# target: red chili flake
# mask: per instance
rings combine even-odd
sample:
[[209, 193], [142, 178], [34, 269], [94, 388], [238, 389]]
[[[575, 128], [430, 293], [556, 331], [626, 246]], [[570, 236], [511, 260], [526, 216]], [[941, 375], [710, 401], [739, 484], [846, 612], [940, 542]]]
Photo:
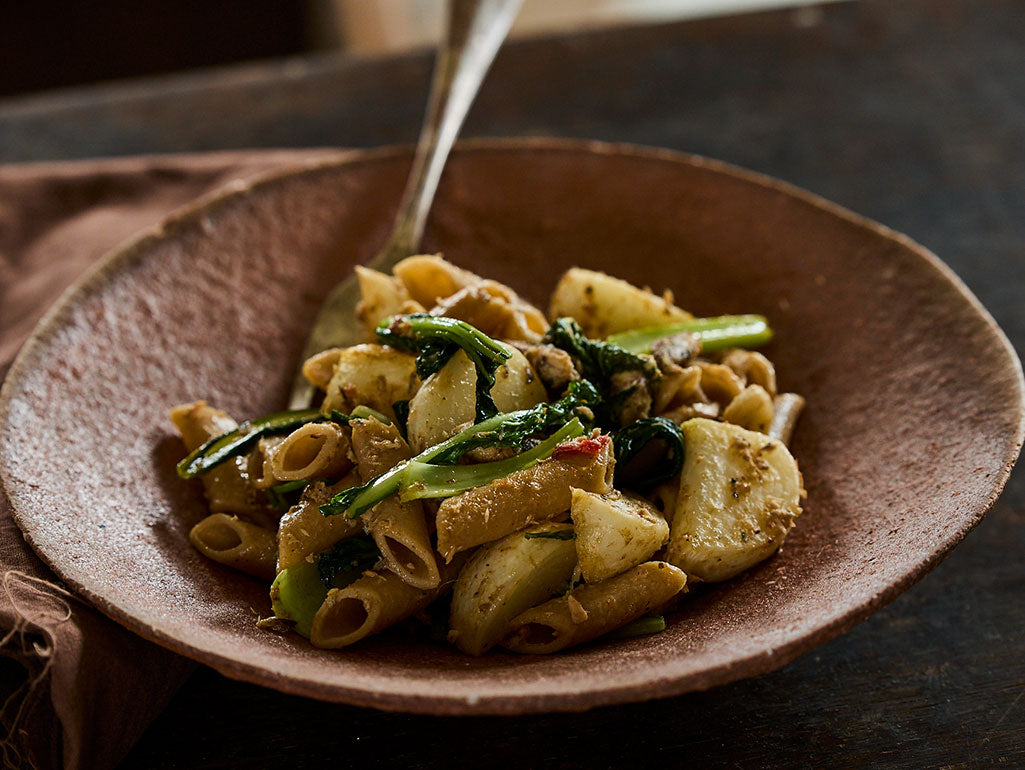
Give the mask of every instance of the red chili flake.
[[572, 439], [557, 446], [553, 452], [552, 457], [556, 459], [571, 456], [580, 456], [595, 457], [612, 441], [608, 435], [602, 434], [595, 437], [588, 436]]

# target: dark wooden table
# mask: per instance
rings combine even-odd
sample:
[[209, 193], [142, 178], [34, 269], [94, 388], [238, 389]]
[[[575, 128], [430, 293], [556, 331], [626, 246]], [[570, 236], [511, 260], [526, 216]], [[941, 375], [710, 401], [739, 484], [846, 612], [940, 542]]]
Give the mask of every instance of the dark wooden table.
[[[907, 233], [939, 254], [974, 290], [1022, 352], [1025, 344], [1025, 8], [1021, 0], [877, 0], [645, 28], [613, 30], [513, 44], [502, 52], [467, 125], [466, 135], [560, 135], [666, 146], [717, 157], [789, 180]], [[1020, 468], [991, 514], [932, 575], [862, 625], [771, 675], [669, 700], [570, 715], [459, 719], [384, 714], [290, 697], [199, 670], [137, 746], [124, 765], [161, 768], [293, 765], [349, 767], [571, 766], [688, 765], [707, 767], [924, 767], [1025, 766], [1025, 472]], [[55, 94], [0, 105], [0, 162], [264, 146], [375, 145], [415, 139], [431, 66], [427, 54], [372, 61], [312, 58]]]

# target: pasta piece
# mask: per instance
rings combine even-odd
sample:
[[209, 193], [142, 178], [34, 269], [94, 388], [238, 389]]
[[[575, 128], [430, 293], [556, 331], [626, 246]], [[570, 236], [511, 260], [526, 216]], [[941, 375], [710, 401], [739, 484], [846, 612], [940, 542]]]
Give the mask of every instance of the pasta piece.
[[547, 535], [572, 532], [570, 525], [549, 523], [512, 534], [475, 552], [460, 573], [453, 590], [450, 618], [451, 631], [449, 637], [460, 650], [470, 655], [482, 655], [500, 640], [510, 620], [521, 612], [546, 600], [566, 588], [576, 566], [576, 551], [573, 540], [548, 537], [527, 538], [526, 534]]
[[355, 270], [362, 298], [356, 308], [356, 315], [367, 331], [367, 339], [374, 340], [376, 327], [384, 318], [403, 313], [425, 312], [424, 306], [412, 300], [403, 282], [397, 278], [358, 265]]
[[344, 349], [335, 347], [325, 350], [310, 357], [303, 363], [302, 370], [303, 377], [312, 385], [322, 390], [326, 390], [331, 379], [336, 365]]
[[210, 559], [261, 578], [270, 579], [274, 577], [276, 549], [275, 537], [272, 531], [224, 513], [215, 513], [203, 519], [190, 530], [189, 538], [194, 547]]
[[805, 399], [800, 395], [793, 393], [786, 393], [778, 395], [774, 401], [775, 412], [772, 423], [768, 431], [769, 436], [789, 445], [797, 421], [805, 405]]
[[387, 346], [367, 343], [345, 348], [340, 354], [322, 406], [324, 412], [335, 410], [348, 414], [356, 405], [366, 405], [394, 419], [393, 403], [413, 398], [420, 385], [415, 369], [415, 356]]
[[[407, 430], [411, 447], [418, 453], [446, 439], [474, 420], [476, 397], [476, 369], [468, 357], [461, 349], [436, 373], [427, 379], [410, 402]], [[506, 363], [498, 368], [495, 374], [496, 383], [490, 390], [497, 407], [502, 413], [528, 408], [546, 399], [545, 387], [534, 374], [522, 353], [510, 348], [512, 354]]]
[[801, 510], [799, 502], [803, 494], [801, 477], [796, 463], [784, 444], [765, 435], [732, 425], [699, 418], [682, 424], [687, 451], [680, 479], [680, 488], [671, 524], [671, 536], [666, 552], [666, 560], [685, 570], [692, 578], [710, 582], [727, 580], [763, 560], [779, 549]]
[[342, 648], [361, 640], [421, 611], [452, 586], [462, 562], [460, 561], [443, 569], [442, 579], [437, 587], [425, 590], [410, 585], [389, 570], [366, 571], [363, 576], [343, 589], [331, 589], [313, 619], [309, 640], [316, 646], [323, 648]]
[[773, 400], [763, 387], [757, 384], [753, 384], [748, 386], [729, 403], [723, 411], [722, 416], [723, 420], [747, 429], [763, 433], [767, 433], [772, 422], [774, 413]]
[[[263, 521], [269, 520], [269, 513], [262, 493], [252, 482], [250, 471], [250, 456], [243, 455], [233, 458], [200, 477], [211, 512], [228, 512]], [[181, 434], [187, 450], [191, 452], [210, 439], [237, 428], [238, 424], [224, 411], [208, 406], [204, 400], [175, 407], [170, 411], [170, 418]]]
[[268, 436], [260, 439], [254, 452], [250, 466], [250, 479], [254, 486], [260, 489], [266, 489], [278, 483], [273, 473], [271, 460], [274, 448], [284, 440], [285, 436]]
[[[363, 515], [364, 525], [380, 550], [390, 570], [405, 582], [419, 589], [433, 589], [440, 583], [440, 574], [425, 518], [422, 504], [418, 501], [400, 502], [394, 495], [379, 503], [369, 512]], [[367, 481], [411, 457], [411, 450], [394, 425], [386, 425], [374, 419], [352, 420], [352, 443], [361, 477]]]
[[777, 394], [776, 376], [773, 364], [760, 352], [741, 349], [734, 349], [729, 351], [722, 357], [722, 364], [732, 369], [749, 384], [759, 384], [773, 399]]
[[675, 477], [660, 484], [649, 493], [650, 498], [665, 518], [671, 516], [675, 509], [679, 489], [679, 478]]
[[707, 397], [701, 388], [702, 369], [695, 365], [684, 367], [674, 364], [662, 368], [662, 376], [655, 384], [655, 392], [653, 410], [654, 414], [661, 414], [684, 405], [708, 401]]
[[666, 543], [669, 537], [669, 526], [665, 519], [652, 504], [642, 498], [617, 492], [601, 495], [573, 488], [572, 495], [571, 517], [576, 531], [576, 552], [582, 575], [588, 583], [596, 583], [611, 577], [647, 560]]
[[611, 439], [603, 435], [591, 440], [598, 446], [595, 453], [561, 453], [558, 448], [552, 457], [526, 469], [447, 499], [440, 505], [436, 520], [438, 550], [448, 562], [457, 553], [497, 539], [535, 523], [555, 518], [568, 512], [571, 502], [571, 488], [576, 487], [590, 492], [607, 493], [611, 491], [614, 463]]
[[627, 282], [604, 273], [578, 268], [570, 268], [560, 279], [552, 295], [549, 316], [553, 318], [569, 316], [575, 319], [588, 337], [602, 339], [612, 334], [633, 329], [663, 325], [690, 320], [692, 315], [674, 305], [672, 293], [668, 291], [661, 297], [647, 290], [636, 287]]
[[523, 612], [512, 621], [501, 644], [508, 649], [520, 653], [551, 653], [591, 640], [623, 626], [642, 616], [659, 610], [686, 588], [687, 575], [681, 570], [663, 561], [651, 561], [636, 566], [624, 573], [599, 583], [585, 585], [572, 590], [565, 595]]
[[334, 494], [361, 483], [359, 475], [353, 471], [335, 485], [328, 486], [322, 482], [315, 482], [309, 485], [303, 493], [299, 503], [291, 509], [281, 519], [278, 531], [277, 572], [282, 571], [306, 559], [310, 556], [328, 550], [341, 539], [362, 533], [362, 523], [347, 516], [323, 516], [318, 507], [327, 502]]
[[699, 360], [696, 364], [702, 373], [700, 383], [702, 391], [710, 399], [725, 408], [744, 388], [744, 382], [733, 370], [726, 366]]
[[349, 456], [350, 440], [343, 428], [331, 422], [306, 423], [287, 436], [271, 450], [269, 457], [271, 476], [279, 482], [319, 478], [328, 479], [341, 476], [353, 466]]
[[465, 321], [491, 337], [507, 340], [539, 342], [550, 325], [539, 310], [523, 300], [509, 288], [495, 281], [486, 280], [477, 285], [466, 286], [442, 300], [431, 310], [432, 314], [445, 316]]
[[425, 307], [433, 307], [441, 299], [451, 296], [464, 287], [480, 283], [482, 279], [473, 273], [459, 268], [443, 259], [440, 255], [417, 255], [406, 258], [395, 265], [393, 272], [400, 280], [412, 299]]

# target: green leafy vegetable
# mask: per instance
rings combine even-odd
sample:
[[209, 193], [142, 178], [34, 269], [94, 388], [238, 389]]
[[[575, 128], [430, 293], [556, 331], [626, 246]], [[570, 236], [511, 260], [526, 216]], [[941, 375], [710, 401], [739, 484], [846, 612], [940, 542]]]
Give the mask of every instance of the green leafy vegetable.
[[184, 458], [177, 466], [178, 476], [189, 479], [206, 473], [225, 461], [246, 452], [265, 436], [290, 432], [307, 423], [334, 420], [334, 412], [330, 417], [323, 414], [317, 409], [286, 411], [269, 414], [263, 417], [244, 422], [235, 429], [207, 441]]
[[679, 474], [683, 465], [685, 452], [684, 437], [679, 427], [669, 419], [658, 417], [642, 419], [620, 429], [612, 436], [616, 455], [615, 486], [645, 491]]
[[348, 418], [349, 420], [356, 419], [374, 419], [386, 425], [392, 425], [392, 420], [382, 413], [366, 405], [358, 405], [353, 409]]
[[582, 376], [597, 385], [603, 398], [603, 406], [596, 416], [599, 423], [606, 425], [621, 425], [636, 419], [638, 408], [643, 416], [650, 407], [650, 398], [654, 384], [662, 376], [653, 359], [642, 356], [610, 343], [590, 340], [585, 336], [577, 323], [572, 318], [560, 318], [554, 322], [543, 340], [569, 353]]
[[574, 358], [583, 377], [596, 383], [605, 383], [615, 374], [620, 372], [639, 371], [653, 378], [658, 378], [658, 372], [653, 361], [610, 342], [605, 342], [589, 340], [583, 333], [579, 325], [572, 318], [564, 317], [555, 321], [546, 334], [544, 341], [566, 351]]
[[575, 419], [589, 429], [601, 399], [595, 387], [588, 381], [578, 381], [570, 384], [565, 396], [553, 404], [539, 404], [529, 409], [499, 414], [474, 425], [445, 441], [424, 451], [411, 460], [401, 463], [363, 485], [342, 491], [319, 509], [326, 516], [347, 513], [350, 517], [355, 518], [388, 496], [399, 491], [409, 464], [413, 462], [446, 465], [454, 464], [467, 452], [480, 447], [501, 447], [526, 448], [532, 438], [545, 435]]
[[[526, 448], [533, 437], [546, 435], [561, 427], [574, 418], [579, 419], [587, 430], [593, 426], [595, 412], [599, 410], [602, 400], [595, 386], [587, 380], [570, 382], [564, 397], [553, 403], [541, 403], [528, 409], [499, 415], [494, 427], [486, 430], [477, 430], [463, 441], [457, 442], [448, 449], [434, 456], [431, 460], [434, 465], [453, 464], [462, 456], [473, 449], [487, 447], [501, 447]], [[484, 427], [483, 422], [476, 427]]]
[[357, 579], [364, 571], [374, 566], [381, 559], [381, 553], [372, 537], [366, 536], [356, 536], [341, 540], [328, 551], [321, 553], [316, 560], [317, 569], [321, 580], [326, 588], [341, 588]]
[[550, 437], [535, 447], [505, 460], [468, 465], [441, 465], [412, 461], [407, 465], [400, 483], [400, 500], [405, 501], [428, 498], [449, 497], [523, 470], [550, 456], [557, 446], [564, 441], [582, 435], [584, 431], [580, 421], [574, 418]]
[[[454, 494], [504, 476], [519, 469], [527, 467], [549, 455], [560, 441], [583, 434], [583, 428], [579, 420], [574, 417], [548, 440], [529, 450], [507, 460], [464, 466], [436, 465], [430, 462], [435, 458], [449, 453], [460, 456], [460, 446], [479, 445], [471, 441], [477, 432], [491, 431], [497, 428], [505, 418], [521, 415], [522, 411], [498, 415], [474, 426], [404, 462], [400, 463], [363, 485], [343, 490], [319, 508], [324, 516], [346, 514], [353, 519], [394, 493], [402, 492], [404, 499], [444, 496], [433, 492], [456, 489], [446, 494]], [[419, 490], [428, 494], [410, 491], [413, 485], [419, 485]], [[437, 471], [437, 476], [429, 475]]]
[[703, 351], [713, 351], [733, 347], [752, 348], [766, 343], [774, 336], [766, 318], [760, 315], [729, 315], [716, 317], [695, 319], [663, 326], [642, 328], [609, 336], [607, 342], [635, 353], [650, 352], [652, 343], [658, 339], [682, 332], [689, 332], [699, 337]]
[[398, 427], [403, 436], [406, 438], [409, 413], [410, 409], [410, 400], [401, 400], [393, 403], [392, 408], [396, 415]]
[[571, 540], [576, 539], [576, 534], [574, 530], [569, 529], [550, 532], [529, 532], [524, 534], [524, 539], [538, 539]]
[[273, 486], [267, 489], [268, 499], [272, 508], [277, 511], [285, 512], [298, 502], [298, 498], [302, 492], [311, 482], [310, 480], [301, 479], [282, 483]]
[[664, 616], [648, 616], [640, 618], [624, 626], [609, 635], [613, 638], [629, 638], [639, 636], [648, 635], [664, 631], [666, 627], [666, 622]]
[[464, 351], [476, 368], [476, 422], [486, 419], [498, 413], [490, 392], [495, 383], [495, 371], [512, 355], [505, 347], [466, 322], [446, 317], [427, 314], [411, 314], [386, 318], [377, 327], [377, 336], [382, 343], [417, 354], [416, 365], [417, 375], [423, 380], [440, 370], [460, 348]]

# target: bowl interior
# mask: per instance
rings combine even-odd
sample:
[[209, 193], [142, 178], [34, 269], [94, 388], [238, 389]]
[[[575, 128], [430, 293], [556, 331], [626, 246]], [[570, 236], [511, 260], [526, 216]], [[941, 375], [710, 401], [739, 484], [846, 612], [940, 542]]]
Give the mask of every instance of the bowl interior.
[[477, 659], [393, 632], [341, 653], [316, 650], [299, 638], [259, 631], [253, 620], [269, 611], [265, 585], [204, 560], [187, 544], [188, 529], [205, 514], [201, 493], [173, 473], [183, 449], [166, 418], [170, 406], [202, 397], [241, 418], [281, 407], [307, 330], [323, 294], [383, 241], [410, 159], [404, 151], [365, 152], [272, 177], [193, 207], [127, 248], [87, 278], [45, 321], [10, 373], [3, 396], [0, 471], [17, 520], [33, 546], [61, 577], [107, 614], [145, 636], [232, 675], [293, 692], [352, 703], [435, 713], [508, 712], [572, 709], [683, 692], [770, 670], [855, 623], [923, 575], [978, 521], [997, 496], [1022, 442], [1021, 366], [1000, 332], [959, 281], [930, 255], [907, 239], [781, 184], [716, 163], [664, 152], [562, 142], [520, 141], [463, 145], [450, 160], [423, 247], [511, 286], [542, 305], [562, 270], [574, 265], [600, 269], [641, 285], [672, 289], [680, 305], [699, 315], [756, 312], [769, 316], [777, 335], [766, 352], [776, 364], [782, 389], [797, 391], [809, 400], [793, 446], [809, 491], [804, 513], [781, 553], [729, 583], [697, 592], [659, 636], [600, 644], [546, 659], [496, 653]]

